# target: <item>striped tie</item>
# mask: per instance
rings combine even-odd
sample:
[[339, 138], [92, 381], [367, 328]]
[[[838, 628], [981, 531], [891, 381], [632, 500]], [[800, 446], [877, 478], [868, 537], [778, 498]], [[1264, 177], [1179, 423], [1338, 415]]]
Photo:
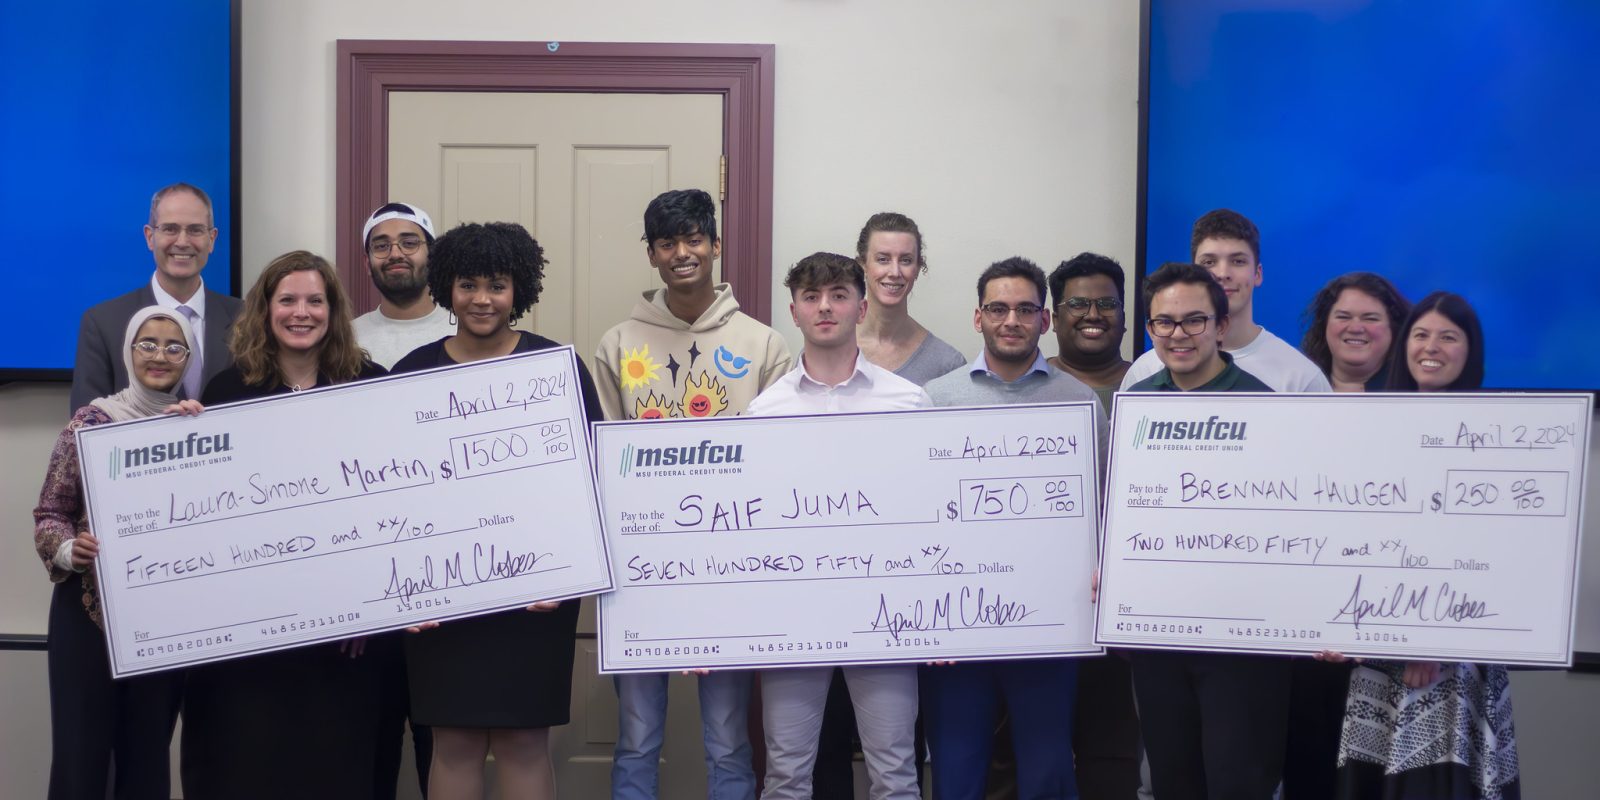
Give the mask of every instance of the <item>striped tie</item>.
[[[202, 342], [195, 342], [189, 355], [189, 363], [182, 382], [185, 397], [189, 399], [199, 399], [203, 386], [203, 365]], [[180, 305], [177, 310], [187, 318], [194, 329], [198, 332], [196, 324], [199, 320], [199, 314], [193, 309], [186, 305]]]

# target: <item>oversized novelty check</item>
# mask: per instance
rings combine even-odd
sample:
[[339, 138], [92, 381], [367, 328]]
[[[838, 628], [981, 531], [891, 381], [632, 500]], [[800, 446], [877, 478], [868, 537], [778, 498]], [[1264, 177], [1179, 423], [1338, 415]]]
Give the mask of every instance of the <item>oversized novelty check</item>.
[[589, 463], [583, 402], [571, 348], [564, 348], [211, 408], [197, 417], [166, 417], [81, 429], [77, 435], [91, 529], [102, 542], [96, 565], [114, 676], [124, 676], [393, 629], [426, 620], [462, 617], [605, 590], [611, 586]]
[[1593, 398], [1589, 395], [1480, 394], [1362, 395], [1121, 395], [1116, 400], [1096, 640], [1107, 645], [1176, 649], [1263, 652], [1337, 651], [1352, 655], [1544, 665], [1569, 665], [1578, 574], [1583, 496]]
[[1094, 406], [1086, 403], [817, 416], [597, 424], [595, 457], [617, 590], [600, 598], [601, 672], [908, 662], [1094, 654], [1090, 592], [1098, 506]]

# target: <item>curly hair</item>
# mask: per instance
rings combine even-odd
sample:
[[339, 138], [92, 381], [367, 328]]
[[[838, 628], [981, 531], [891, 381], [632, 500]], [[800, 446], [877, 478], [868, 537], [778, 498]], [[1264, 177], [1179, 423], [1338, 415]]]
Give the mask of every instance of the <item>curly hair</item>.
[[[1302, 352], [1326, 375], [1331, 375], [1332, 355], [1327, 342], [1327, 326], [1334, 304], [1346, 289], [1356, 290], [1378, 301], [1387, 313], [1392, 342], [1400, 339], [1401, 325], [1410, 311], [1410, 304], [1393, 284], [1383, 276], [1370, 272], [1358, 271], [1344, 274], [1332, 279], [1316, 293], [1302, 316], [1306, 327], [1301, 346]], [[1385, 366], [1389, 363], [1385, 354]]]
[[1459, 375], [1444, 391], [1472, 391], [1482, 387], [1485, 373], [1485, 343], [1479, 318], [1468, 302], [1459, 295], [1444, 291], [1436, 291], [1425, 297], [1414, 306], [1402, 325], [1402, 335], [1395, 336], [1388, 363], [1400, 366], [1390, 370], [1387, 389], [1393, 391], [1418, 391], [1418, 383], [1409, 368], [1406, 354], [1409, 332], [1420, 318], [1430, 312], [1437, 312], [1459, 327], [1467, 335], [1468, 357]]
[[503, 275], [509, 278], [513, 286], [513, 307], [510, 321], [514, 323], [529, 309], [538, 302], [546, 261], [542, 247], [520, 224], [506, 222], [464, 223], [441, 235], [430, 251], [428, 282], [429, 291], [437, 305], [452, 312], [452, 290], [458, 278], [490, 278]]
[[297, 250], [281, 255], [268, 264], [247, 294], [230, 336], [229, 348], [246, 384], [274, 388], [282, 382], [278, 361], [279, 345], [271, 329], [270, 312], [271, 301], [281, 281], [292, 272], [315, 271], [322, 280], [328, 309], [327, 331], [318, 346], [318, 374], [333, 383], [347, 382], [358, 376], [367, 357], [357, 342], [352, 324], [353, 315], [350, 302], [331, 264], [323, 258], [307, 251]]
[[859, 233], [856, 251], [857, 261], [865, 266], [867, 259], [867, 247], [872, 233], [878, 232], [895, 233], [906, 233], [912, 235], [916, 242], [916, 251], [917, 263], [921, 273], [926, 274], [929, 268], [923, 253], [923, 238], [916, 223], [906, 215], [896, 212], [880, 212], [870, 217]]

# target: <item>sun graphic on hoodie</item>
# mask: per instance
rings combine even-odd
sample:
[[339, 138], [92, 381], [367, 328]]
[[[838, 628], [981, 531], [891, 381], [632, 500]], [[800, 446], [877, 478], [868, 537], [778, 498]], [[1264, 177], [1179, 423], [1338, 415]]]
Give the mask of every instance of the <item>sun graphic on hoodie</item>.
[[636, 398], [633, 419], [652, 420], [678, 417], [676, 406], [665, 397], [650, 391], [645, 398]]
[[662, 365], [651, 359], [647, 345], [631, 351], [625, 350], [621, 362], [619, 372], [622, 390], [629, 391], [643, 387], [659, 379], [660, 375], [658, 371]]

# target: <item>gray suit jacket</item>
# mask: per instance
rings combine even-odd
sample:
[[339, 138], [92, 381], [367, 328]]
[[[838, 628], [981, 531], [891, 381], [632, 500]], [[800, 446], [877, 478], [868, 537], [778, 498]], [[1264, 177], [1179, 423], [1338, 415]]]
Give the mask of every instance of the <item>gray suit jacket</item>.
[[[156, 303], [152, 287], [147, 283], [138, 289], [95, 305], [84, 313], [81, 320], [70, 397], [72, 412], [93, 400], [125, 388], [129, 381], [121, 350], [128, 322], [137, 310]], [[205, 294], [206, 318], [202, 355], [204, 360], [202, 385], [232, 364], [232, 357], [228, 349], [228, 336], [242, 305], [239, 299], [207, 290]]]

